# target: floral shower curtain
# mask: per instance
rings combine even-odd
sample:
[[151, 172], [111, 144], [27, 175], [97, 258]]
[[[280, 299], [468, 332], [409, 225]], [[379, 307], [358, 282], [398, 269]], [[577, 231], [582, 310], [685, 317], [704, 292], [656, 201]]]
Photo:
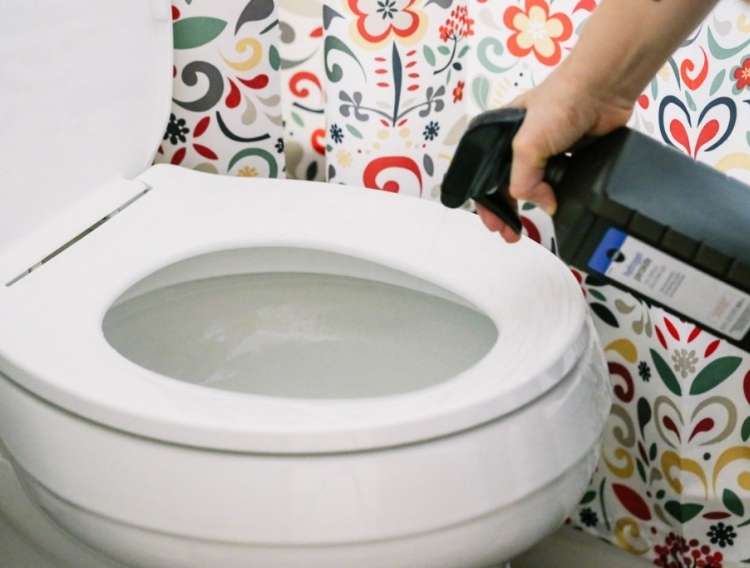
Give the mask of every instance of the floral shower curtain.
[[[566, 56], [596, 5], [596, 0], [183, 0], [173, 2], [175, 50], [173, 114], [156, 160], [221, 174], [322, 180], [434, 199], [458, 139], [472, 114], [501, 105], [539, 82]], [[570, 524], [664, 567], [715, 567], [750, 561], [750, 356], [703, 331], [577, 271], [608, 358], [615, 400], [597, 470]], [[631, 126], [727, 173], [750, 183], [750, 8], [739, 0], [723, 0], [713, 14], [685, 41], [638, 100]], [[524, 206], [524, 226], [530, 237], [549, 246], [553, 232], [550, 220], [530, 205]]]

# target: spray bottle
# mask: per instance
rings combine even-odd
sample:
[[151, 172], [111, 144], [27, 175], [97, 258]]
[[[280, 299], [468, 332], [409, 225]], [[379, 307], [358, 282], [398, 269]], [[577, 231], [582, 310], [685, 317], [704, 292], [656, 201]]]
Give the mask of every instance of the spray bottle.
[[[559, 206], [554, 218], [560, 256], [568, 263], [697, 324], [745, 350], [750, 350], [750, 187], [636, 131], [624, 127], [600, 138], [586, 139], [566, 153], [549, 159], [544, 176], [555, 190]], [[479, 114], [470, 124], [459, 145], [443, 181], [441, 200], [448, 207], [459, 207], [470, 198], [486, 207], [519, 233], [522, 224], [508, 191], [513, 139], [526, 114], [520, 109], [500, 109]]]

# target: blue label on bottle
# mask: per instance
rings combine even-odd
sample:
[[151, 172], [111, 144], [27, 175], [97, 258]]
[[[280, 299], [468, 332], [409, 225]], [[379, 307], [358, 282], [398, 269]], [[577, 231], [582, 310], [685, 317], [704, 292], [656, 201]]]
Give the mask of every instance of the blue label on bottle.
[[750, 294], [745, 293], [646, 243], [618, 229], [611, 228], [605, 234], [588, 263], [589, 268], [661, 305], [674, 310], [703, 325], [719, 331], [736, 340], [740, 340], [750, 332]]
[[602, 274], [606, 273], [612, 263], [617, 259], [617, 255], [623, 243], [628, 236], [627, 233], [615, 228], [608, 229], [588, 263], [589, 268]]

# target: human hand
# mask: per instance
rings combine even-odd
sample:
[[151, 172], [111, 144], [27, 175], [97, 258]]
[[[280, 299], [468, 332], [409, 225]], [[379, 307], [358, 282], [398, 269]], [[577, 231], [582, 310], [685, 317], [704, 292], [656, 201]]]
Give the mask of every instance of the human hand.
[[[566, 151], [585, 135], [600, 136], [626, 124], [632, 112], [633, 103], [624, 97], [606, 94], [603, 89], [593, 87], [575, 73], [574, 69], [563, 64], [542, 83], [514, 100], [509, 106], [526, 109], [526, 117], [512, 143], [513, 161], [511, 169], [509, 193], [514, 200], [524, 200], [534, 202], [551, 215], [556, 211], [556, 200], [553, 190], [543, 179], [545, 166], [548, 158]], [[497, 232], [508, 242], [516, 242], [521, 238], [498, 217], [482, 206], [477, 204], [478, 214], [489, 230]]]

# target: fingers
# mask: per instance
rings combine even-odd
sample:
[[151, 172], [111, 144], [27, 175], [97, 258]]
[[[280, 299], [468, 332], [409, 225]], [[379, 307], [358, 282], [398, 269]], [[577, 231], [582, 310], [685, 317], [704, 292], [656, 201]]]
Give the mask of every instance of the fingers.
[[491, 212], [483, 206], [479, 204], [476, 205], [478, 215], [482, 221], [489, 230], [493, 232], [499, 232], [505, 227], [505, 223], [498, 217]]
[[554, 215], [557, 207], [557, 200], [553, 189], [545, 180], [537, 183], [525, 192], [523, 198], [513, 194], [513, 187], [511, 187], [511, 194], [514, 198], [532, 202], [538, 205], [549, 215]]
[[528, 118], [513, 140], [513, 162], [511, 168], [509, 193], [514, 199], [534, 202], [543, 208], [547, 213], [552, 214], [556, 207], [556, 200], [553, 190], [544, 180], [544, 169], [548, 158], [543, 137], [528, 127]]
[[481, 205], [477, 204], [477, 212], [481, 220], [490, 231], [499, 233], [506, 242], [513, 243], [520, 241], [520, 236], [513, 229], [507, 225], [498, 217]]
[[[544, 149], [546, 145], [543, 131], [539, 131], [538, 124], [531, 120], [531, 126], [528, 117], [513, 140], [513, 163], [511, 167], [511, 174], [509, 192], [512, 198], [530, 201], [537, 204], [550, 214], [553, 214], [556, 208], [556, 200], [552, 187], [544, 181], [544, 170], [548, 156]], [[518, 242], [521, 236], [499, 218], [483, 206], [477, 204], [477, 212], [481, 220], [490, 231], [499, 233], [503, 239], [510, 243]], [[527, 108], [527, 94], [523, 94], [512, 101], [508, 106], [514, 108]]]
[[521, 240], [521, 236], [517, 233], [509, 226], [505, 225], [500, 232], [501, 237], [508, 243], [515, 243]]

